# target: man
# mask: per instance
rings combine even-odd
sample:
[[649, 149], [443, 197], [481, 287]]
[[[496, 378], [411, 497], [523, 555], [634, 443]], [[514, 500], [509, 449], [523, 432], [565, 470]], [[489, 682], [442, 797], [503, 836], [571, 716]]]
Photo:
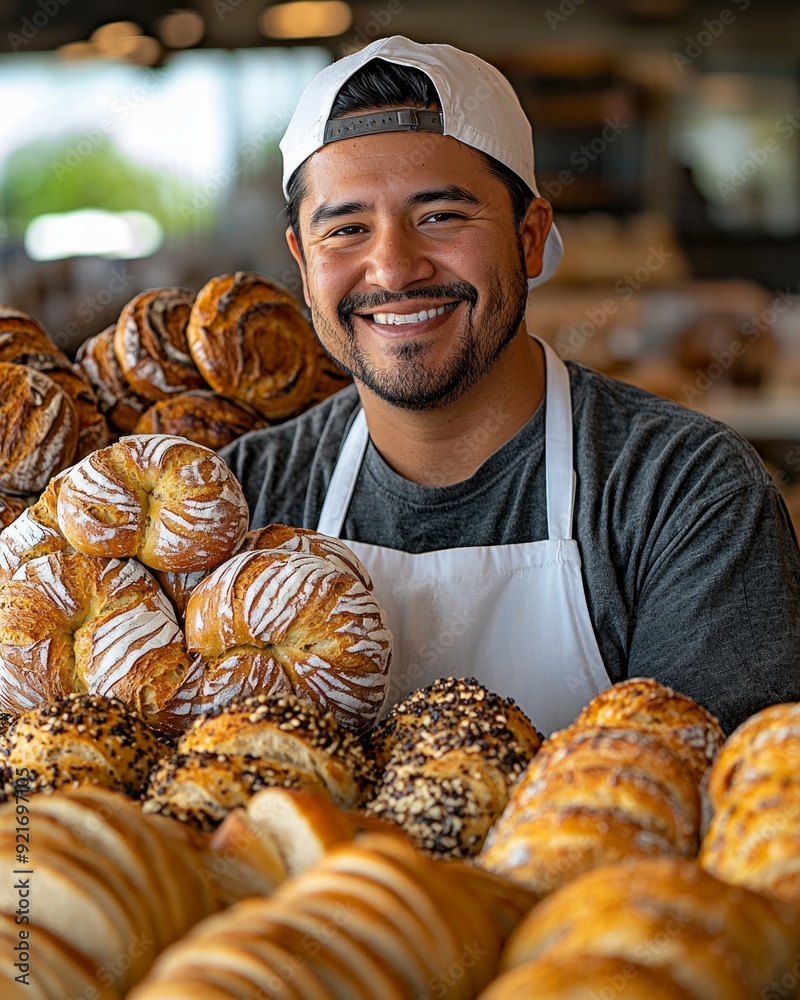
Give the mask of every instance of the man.
[[492, 66], [447, 45], [421, 45], [396, 36], [378, 41], [322, 71], [304, 93], [282, 143], [289, 246], [299, 268], [316, 333], [327, 352], [353, 374], [356, 384], [285, 425], [249, 434], [223, 452], [249, 498], [253, 527], [280, 520], [343, 537], [367, 566], [395, 637], [391, 700], [442, 675], [474, 675], [489, 688], [516, 699], [545, 733], [567, 724], [598, 691], [629, 676], [651, 675], [706, 704], [728, 730], [768, 703], [800, 698], [800, 557], [785, 507], [754, 451], [727, 427], [571, 362], [567, 365], [525, 330], [527, 290], [552, 276], [562, 253], [548, 203], [536, 194], [531, 129], [509, 84]]

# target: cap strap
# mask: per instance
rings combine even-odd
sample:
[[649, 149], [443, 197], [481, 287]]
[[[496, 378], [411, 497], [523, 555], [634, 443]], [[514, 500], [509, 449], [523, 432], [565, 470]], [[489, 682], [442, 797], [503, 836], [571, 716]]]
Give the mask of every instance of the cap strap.
[[443, 112], [435, 110], [418, 110], [409, 108], [358, 115], [336, 119], [329, 119], [326, 125], [323, 142], [325, 144], [339, 140], [372, 133], [403, 131], [423, 131], [444, 133]]

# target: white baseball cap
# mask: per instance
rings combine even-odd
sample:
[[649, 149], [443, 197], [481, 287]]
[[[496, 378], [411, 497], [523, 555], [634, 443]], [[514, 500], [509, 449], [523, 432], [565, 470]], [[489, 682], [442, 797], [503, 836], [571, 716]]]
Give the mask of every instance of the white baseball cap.
[[[423, 44], [398, 35], [380, 39], [324, 68], [310, 82], [301, 96], [280, 145], [283, 156], [283, 189], [288, 199], [288, 182], [294, 172], [308, 157], [332, 140], [385, 131], [435, 131], [452, 137], [495, 158], [519, 176], [537, 196], [531, 126], [510, 83], [496, 68], [474, 55], [446, 44]], [[346, 81], [369, 61], [378, 58], [396, 64], [418, 68], [430, 78], [439, 96], [441, 112], [385, 112], [338, 120], [340, 127], [329, 127], [330, 112], [336, 97]], [[560, 235], [553, 224], [546, 240], [542, 272], [527, 282], [531, 288], [543, 283], [553, 275], [562, 259], [563, 247]]]

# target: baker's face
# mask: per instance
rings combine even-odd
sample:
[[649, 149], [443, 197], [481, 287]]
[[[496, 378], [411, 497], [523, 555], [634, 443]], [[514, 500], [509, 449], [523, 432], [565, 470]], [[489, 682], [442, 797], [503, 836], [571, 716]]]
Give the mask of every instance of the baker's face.
[[305, 164], [305, 193], [298, 212], [304, 257], [290, 229], [286, 237], [303, 274], [305, 296], [317, 334], [326, 350], [361, 383], [394, 405], [417, 410], [436, 408], [460, 397], [489, 371], [522, 326], [527, 293], [526, 277], [539, 274], [545, 237], [551, 221], [548, 203], [536, 198], [520, 230], [514, 224], [511, 198], [506, 186], [476, 151], [452, 138], [426, 133], [388, 133], [335, 142], [314, 154]]

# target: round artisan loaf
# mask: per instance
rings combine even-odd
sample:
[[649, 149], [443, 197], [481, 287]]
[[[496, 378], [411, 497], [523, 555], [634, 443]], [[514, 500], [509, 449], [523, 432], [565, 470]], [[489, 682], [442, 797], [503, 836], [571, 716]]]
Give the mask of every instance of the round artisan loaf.
[[52, 478], [44, 491], [33, 505], [26, 507], [14, 521], [0, 533], [0, 583], [11, 577], [19, 566], [34, 558], [71, 547], [59, 529], [56, 513], [57, 498], [66, 469]]
[[189, 671], [190, 661], [172, 608], [154, 580], [138, 562], [85, 556], [66, 548], [25, 562], [0, 588], [0, 708], [16, 713], [76, 691], [117, 697], [143, 715], [153, 727], [167, 731], [185, 728], [185, 723], [172, 712], [171, 703]]
[[317, 381], [319, 366], [318, 343], [311, 327], [300, 311], [296, 299], [279, 283], [249, 271], [212, 278], [198, 293], [190, 314], [187, 335], [190, 352], [202, 375], [216, 392], [249, 404], [269, 420], [285, 419], [307, 407]]
[[13, 362], [18, 355], [20, 348], [33, 351], [42, 350], [46, 351], [55, 347], [40, 323], [31, 315], [10, 305], [0, 303], [0, 362]]
[[49, 792], [61, 786], [89, 782], [135, 797], [143, 796], [150, 771], [164, 751], [164, 747], [144, 720], [118, 699], [89, 694], [72, 693], [63, 698], [49, 701], [21, 713], [6, 733], [6, 763], [15, 774], [26, 768], [32, 791]]
[[360, 579], [367, 589], [371, 589], [373, 585], [370, 575], [361, 562], [348, 546], [338, 538], [312, 530], [277, 523], [273, 523], [259, 529], [248, 531], [240, 547], [239, 552], [274, 549], [307, 553], [327, 559], [338, 569], [344, 572], [353, 574]]
[[195, 721], [179, 740], [177, 750], [179, 754], [211, 753], [253, 758], [302, 769], [322, 781], [332, 800], [343, 808], [352, 808], [361, 803], [372, 791], [374, 784], [374, 769], [360, 742], [339, 725], [332, 713], [322, 711], [312, 703], [290, 694], [270, 695], [261, 694], [234, 701]]
[[343, 726], [360, 734], [372, 726], [385, 700], [393, 637], [373, 596], [354, 574], [340, 571], [331, 561], [302, 551], [263, 550], [237, 554], [200, 582], [191, 593], [186, 610], [187, 647], [204, 661], [204, 679], [195, 704], [203, 709], [256, 692], [287, 691], [306, 697], [334, 715]]
[[88, 555], [123, 557], [132, 555], [151, 568], [173, 572], [188, 572], [216, 565], [236, 550], [248, 527], [249, 512], [239, 484], [222, 460], [212, 451], [180, 438], [163, 435], [129, 436], [90, 455], [67, 473], [58, 495], [57, 514], [61, 532], [76, 549]]
[[134, 392], [152, 401], [162, 400], [172, 394], [203, 387], [205, 382], [190, 356], [186, 336], [187, 323], [194, 298], [193, 292], [179, 288], [157, 288], [141, 292], [125, 305], [116, 324], [114, 339], [115, 355], [125, 379]]
[[643, 729], [659, 735], [693, 770], [696, 781], [700, 782], [725, 741], [725, 735], [717, 719], [691, 698], [678, 693], [650, 678], [634, 678], [614, 685], [597, 695], [577, 717], [571, 727], [602, 727]]
[[796, 774], [800, 769], [800, 702], [773, 705], [751, 716], [733, 732], [721, 750], [708, 775], [707, 790], [712, 807], [719, 810], [730, 794], [739, 795], [745, 791], [744, 787], [781, 774]]
[[184, 437], [196, 443], [214, 450], [218, 450], [248, 431], [266, 426], [265, 420], [254, 410], [246, 404], [227, 399], [211, 391], [199, 389], [174, 395], [155, 403], [139, 418], [134, 429], [135, 434], [166, 434]]
[[100, 410], [104, 413], [109, 424], [116, 432], [124, 434], [132, 432], [138, 419], [150, 405], [151, 401], [135, 393], [126, 380], [118, 363], [114, 349], [115, 326], [113, 325], [83, 342], [76, 355], [76, 367], [80, 370], [95, 392]]
[[68, 465], [74, 454], [78, 436], [78, 422], [71, 399], [53, 380], [30, 367], [0, 361], [0, 488], [6, 493], [25, 496], [44, 490], [51, 476]]

